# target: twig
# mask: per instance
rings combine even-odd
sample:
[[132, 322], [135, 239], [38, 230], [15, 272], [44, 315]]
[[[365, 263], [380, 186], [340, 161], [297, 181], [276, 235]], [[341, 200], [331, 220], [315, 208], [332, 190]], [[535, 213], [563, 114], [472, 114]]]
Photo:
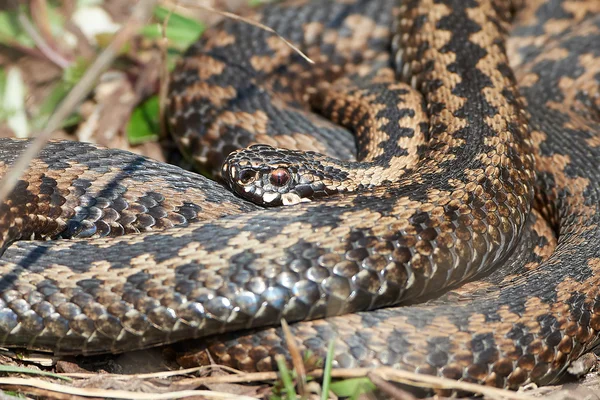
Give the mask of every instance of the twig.
[[45, 44], [57, 55], [64, 60], [71, 64], [73, 60], [72, 56], [64, 53], [52, 34], [51, 27], [49, 23], [48, 5], [47, 0], [30, 0], [30, 5], [29, 9], [32, 21], [42, 38]]
[[157, 0], [147, 0], [138, 2], [130, 18], [124, 23], [122, 28], [117, 32], [108, 47], [99, 55], [80, 80], [60, 104], [48, 121], [45, 128], [40, 133], [31, 143], [6, 174], [0, 181], [0, 202], [4, 201], [13, 189], [32, 159], [37, 155], [49, 139], [53, 131], [59, 128], [61, 123], [69, 116], [74, 108], [84, 99], [99, 76], [113, 61], [124, 44], [135, 34], [145, 21], [149, 20], [153, 8]]
[[11, 378], [0, 378], [0, 385], [12, 385], [30, 387], [48, 390], [54, 392], [63, 393], [76, 396], [123, 399], [140, 400], [150, 400], [177, 399], [196, 396], [201, 396], [207, 399], [217, 399], [258, 400], [254, 397], [205, 390], [186, 390], [167, 393], [148, 393], [134, 392], [122, 390], [112, 390], [93, 388], [79, 388], [57, 384], [37, 379]]
[[47, 58], [39, 49], [32, 47], [28, 47], [21, 44], [7, 35], [0, 33], [0, 42], [3, 42], [0, 45], [0, 49], [6, 48], [40, 59], [47, 60]]
[[33, 40], [36, 46], [45, 57], [52, 62], [62, 69], [66, 69], [70, 66], [71, 62], [65, 58], [51, 47], [47, 43], [44, 38], [40, 35], [36, 29], [22, 11], [19, 11], [18, 16], [18, 20], [22, 27], [25, 31]]
[[167, 125], [165, 117], [168, 91], [170, 80], [170, 76], [168, 66], [168, 40], [166, 36], [166, 30], [171, 16], [173, 12], [172, 8], [164, 20], [162, 25], [160, 26], [161, 30], [161, 40], [159, 43], [161, 62], [159, 79], [160, 83], [159, 88], [159, 118], [160, 128], [159, 137], [164, 140], [167, 137], [168, 133]]

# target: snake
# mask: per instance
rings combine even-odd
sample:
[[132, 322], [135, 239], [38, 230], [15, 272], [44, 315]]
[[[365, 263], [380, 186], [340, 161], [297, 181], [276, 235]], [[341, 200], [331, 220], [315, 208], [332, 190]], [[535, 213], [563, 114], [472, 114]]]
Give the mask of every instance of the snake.
[[[267, 6], [253, 16], [297, 45], [317, 64], [312, 66], [271, 33], [240, 21], [225, 21], [188, 50], [171, 76], [168, 119], [177, 146], [201, 169], [232, 186], [237, 195], [204, 176], [128, 152], [72, 141], [51, 141], [32, 162], [0, 209], [3, 252], [0, 262], [0, 344], [7, 347], [85, 355], [122, 352], [196, 339], [203, 350], [192, 362], [215, 362], [248, 371], [273, 370], [277, 354], [286, 354], [285, 336], [278, 323], [285, 318], [300, 349], [324, 358], [328, 342], [333, 339], [335, 367], [389, 367], [512, 389], [531, 383], [546, 385], [559, 379], [571, 362], [600, 343], [600, 186], [599, 61], [600, 9], [595, 1], [535, 1], [525, 4], [488, 0], [331, 0], [323, 2], [293, 1]], [[4, 138], [0, 140], [0, 166], [4, 174], [29, 141]]]

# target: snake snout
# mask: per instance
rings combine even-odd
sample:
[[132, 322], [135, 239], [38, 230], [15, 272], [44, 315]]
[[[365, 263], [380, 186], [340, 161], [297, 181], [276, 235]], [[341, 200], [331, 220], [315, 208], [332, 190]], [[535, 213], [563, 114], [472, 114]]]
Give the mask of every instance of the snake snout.
[[233, 152], [225, 160], [222, 167], [222, 176], [229, 187], [240, 196], [259, 205], [270, 206], [292, 205], [309, 201], [325, 192], [323, 183], [315, 174], [314, 159], [308, 158], [305, 154], [294, 150], [280, 149], [265, 145], [255, 145]]

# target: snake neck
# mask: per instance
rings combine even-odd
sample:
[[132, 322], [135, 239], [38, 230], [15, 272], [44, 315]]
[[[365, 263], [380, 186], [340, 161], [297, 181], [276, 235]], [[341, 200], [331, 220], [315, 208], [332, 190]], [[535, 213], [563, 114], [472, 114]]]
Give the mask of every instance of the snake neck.
[[340, 193], [351, 192], [367, 188], [384, 182], [385, 166], [379, 165], [379, 161], [363, 162], [342, 161], [314, 152], [307, 152], [277, 148], [266, 145], [256, 145], [230, 153], [223, 165], [222, 174], [226, 183], [239, 195], [263, 206], [291, 205]]
[[425, 135], [429, 126], [423, 98], [418, 92], [406, 84], [397, 82], [384, 69], [373, 77], [353, 77], [341, 80], [332, 85], [324, 85], [312, 96], [311, 104], [314, 109], [330, 120], [353, 131], [360, 150], [356, 162], [341, 160], [318, 153], [275, 148], [267, 145], [256, 145], [233, 153], [224, 161], [222, 175], [226, 182], [236, 193], [256, 203], [267, 206], [291, 205], [341, 193], [356, 192], [396, 182], [416, 165], [422, 154], [426, 140]]

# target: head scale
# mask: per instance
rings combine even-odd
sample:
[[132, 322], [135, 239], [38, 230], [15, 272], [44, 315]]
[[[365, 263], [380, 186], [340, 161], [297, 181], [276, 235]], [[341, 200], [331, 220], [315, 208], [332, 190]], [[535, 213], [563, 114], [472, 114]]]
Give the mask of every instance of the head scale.
[[319, 161], [325, 157], [313, 152], [306, 152], [275, 148], [268, 145], [260, 144], [232, 152], [225, 160], [222, 167], [222, 176], [226, 183], [239, 195], [259, 205], [268, 206], [290, 205], [312, 200], [314, 198], [336, 193], [336, 190], [325, 186], [322, 179], [329, 179], [323, 171], [323, 166]]

